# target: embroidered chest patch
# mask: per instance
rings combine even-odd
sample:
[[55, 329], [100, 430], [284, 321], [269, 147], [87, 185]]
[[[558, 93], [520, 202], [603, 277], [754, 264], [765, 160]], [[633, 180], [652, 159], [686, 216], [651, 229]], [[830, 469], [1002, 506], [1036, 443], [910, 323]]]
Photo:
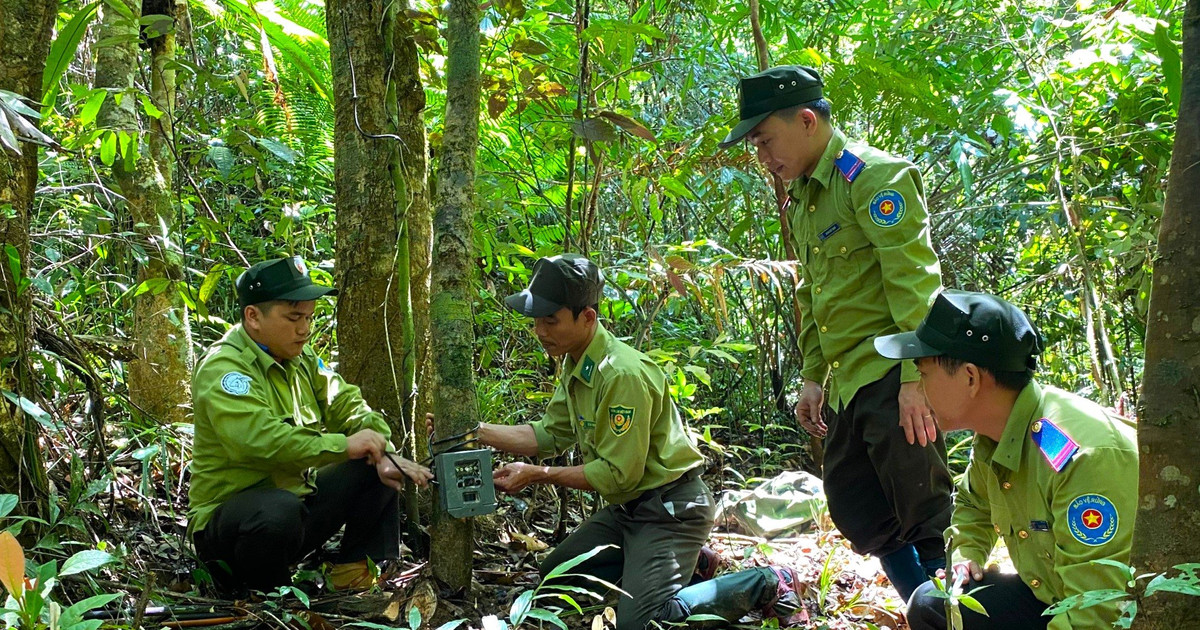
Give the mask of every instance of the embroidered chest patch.
[[235, 371], [232, 371], [225, 374], [221, 379], [221, 387], [227, 393], [232, 395], [241, 396], [248, 394], [249, 392], [252, 379], [248, 376]]
[[1110, 500], [1100, 494], [1084, 494], [1073, 500], [1068, 507], [1067, 517], [1069, 530], [1075, 539], [1088, 546], [1100, 546], [1112, 540], [1117, 533], [1119, 516], [1116, 508]]
[[628, 432], [632, 425], [635, 409], [631, 407], [617, 406], [611, 406], [609, 410], [610, 427], [615, 436], [620, 436]]
[[886, 189], [875, 194], [869, 203], [869, 213], [873, 222], [880, 227], [891, 227], [896, 225], [903, 219], [906, 209], [904, 197], [899, 191], [892, 189]]

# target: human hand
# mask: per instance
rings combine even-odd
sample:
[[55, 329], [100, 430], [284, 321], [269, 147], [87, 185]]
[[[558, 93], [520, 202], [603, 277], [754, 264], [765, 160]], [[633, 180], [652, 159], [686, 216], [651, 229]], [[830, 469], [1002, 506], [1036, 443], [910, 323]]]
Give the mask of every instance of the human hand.
[[923, 447], [936, 441], [938, 428], [936, 420], [918, 381], [901, 384], [898, 398], [900, 415], [899, 425], [903, 428], [907, 442], [911, 444], [917, 443]]
[[349, 460], [366, 458], [372, 465], [382, 458], [387, 446], [387, 440], [379, 433], [371, 429], [363, 429], [347, 437], [346, 453]]
[[795, 408], [795, 414], [798, 424], [809, 433], [819, 438], [824, 438], [827, 432], [827, 427], [822, 417], [822, 409], [824, 397], [824, 391], [820, 384], [811, 380], [805, 380]]
[[385, 485], [399, 491], [403, 490], [405, 478], [411, 480], [419, 487], [426, 487], [434, 474], [427, 468], [405, 458], [394, 455], [390, 457], [386, 455], [376, 462], [376, 471], [381, 482]]
[[964, 583], [971, 579], [978, 581], [982, 580], [983, 576], [983, 569], [978, 563], [968, 560], [955, 563], [952, 568], [953, 579], [960, 583]]
[[428, 436], [431, 437], [434, 435], [434, 421], [435, 417], [433, 413], [426, 413], [425, 418], [425, 422]]
[[520, 462], [515, 462], [507, 464], [494, 472], [493, 477], [495, 487], [503, 492], [511, 494], [517, 493], [529, 485], [540, 482], [543, 478], [547, 467], [533, 465]]

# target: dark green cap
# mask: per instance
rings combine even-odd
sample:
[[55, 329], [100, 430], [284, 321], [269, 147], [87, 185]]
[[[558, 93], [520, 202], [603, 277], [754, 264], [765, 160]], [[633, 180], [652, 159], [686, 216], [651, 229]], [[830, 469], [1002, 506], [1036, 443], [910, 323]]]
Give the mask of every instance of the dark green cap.
[[929, 312], [916, 331], [878, 337], [874, 342], [876, 349], [882, 356], [893, 359], [911, 359], [939, 356], [946, 356], [1000, 372], [1018, 372], [1036, 368], [1036, 359], [1043, 349], [1039, 334], [1024, 312], [1010, 303], [996, 296], [980, 293], [947, 289], [937, 296]]
[[806, 66], [779, 66], [740, 80], [739, 87], [740, 122], [733, 128], [719, 145], [722, 150], [738, 142], [774, 111], [818, 100], [823, 96], [823, 82], [816, 70]]
[[605, 279], [599, 268], [587, 258], [577, 254], [565, 253], [560, 255], [540, 259], [535, 263], [529, 288], [505, 298], [505, 304], [511, 309], [528, 317], [545, 317], [555, 313], [564, 307], [585, 307], [599, 304]]
[[335, 288], [314, 284], [309, 277], [307, 268], [302, 258], [297, 256], [269, 260], [257, 263], [241, 274], [237, 279], [235, 284], [241, 308], [273, 300], [302, 301], [314, 300], [325, 295], [337, 295]]

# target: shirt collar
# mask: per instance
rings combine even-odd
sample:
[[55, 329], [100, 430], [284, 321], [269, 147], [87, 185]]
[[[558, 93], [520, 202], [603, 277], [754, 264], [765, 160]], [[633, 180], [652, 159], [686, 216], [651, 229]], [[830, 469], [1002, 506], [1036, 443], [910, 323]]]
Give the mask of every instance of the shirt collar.
[[823, 188], [828, 188], [834, 167], [834, 163], [838, 156], [847, 144], [847, 138], [838, 128], [832, 129], [832, 135], [815, 168], [812, 175], [808, 177], [802, 176], [793, 181], [790, 188], [797, 192], [804, 188], [811, 181], [817, 181]]
[[577, 365], [568, 354], [564, 363], [564, 370], [570, 377], [578, 380], [589, 387], [593, 385], [595, 378], [595, 371], [600, 363], [607, 354], [611, 339], [611, 334], [597, 321], [596, 330], [592, 339]]
[[274, 365], [278, 366], [282, 369], [284, 366], [276, 361], [271, 355], [260, 347], [258, 343], [253, 340], [245, 329], [244, 325], [238, 323], [236, 336], [239, 345], [242, 349], [244, 353], [249, 353], [259, 367], [264, 373]]
[[1030, 427], [1042, 406], [1043, 391], [1036, 382], [1031, 382], [1019, 394], [1010, 413], [999, 442], [992, 457], [992, 461], [1015, 472], [1019, 468], [1024, 447], [1029, 440]]

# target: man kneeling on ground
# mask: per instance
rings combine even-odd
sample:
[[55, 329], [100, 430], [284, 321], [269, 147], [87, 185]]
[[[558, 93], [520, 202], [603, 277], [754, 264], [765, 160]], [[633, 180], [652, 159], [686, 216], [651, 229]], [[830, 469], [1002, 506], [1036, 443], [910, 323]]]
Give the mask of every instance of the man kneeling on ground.
[[344, 381], [307, 347], [316, 298], [336, 293], [333, 289], [313, 284], [300, 257], [264, 261], [248, 269], [235, 282], [243, 319], [207, 351], [195, 370], [192, 385], [195, 428], [189, 504], [189, 533], [219, 587], [237, 593], [249, 589], [267, 591], [290, 582], [291, 566], [346, 527], [329, 583], [335, 589], [370, 587], [369, 560], [375, 563], [399, 557], [401, 516], [397, 494], [406, 478], [423, 487], [433, 476], [429, 470], [388, 451], [390, 431], [382, 416], [365, 403], [358, 388]]
[[[1121, 613], [1114, 600], [1045, 617], [1047, 607], [1074, 595], [1101, 589], [1125, 590], [1124, 570], [1098, 560], [1128, 563], [1134, 526], [1138, 481], [1138, 454], [1133, 424], [1084, 398], [1039, 383], [1032, 377], [1043, 345], [1027, 315], [1001, 298], [978, 293], [944, 291], [916, 331], [877, 338], [874, 346], [885, 358], [916, 359], [925, 395], [942, 429], [970, 429], [976, 433], [968, 469], [957, 490], [951, 526], [945, 534], [952, 552], [952, 580], [966, 581], [965, 591], [988, 586], [973, 593], [988, 615], [962, 609], [966, 630], [1109, 628]], [[910, 597], [907, 617], [912, 630], [946, 629], [945, 599], [932, 596], [935, 586], [927, 581]], [[1004, 541], [1017, 571], [1016, 575], [981, 570], [1000, 537]]]

